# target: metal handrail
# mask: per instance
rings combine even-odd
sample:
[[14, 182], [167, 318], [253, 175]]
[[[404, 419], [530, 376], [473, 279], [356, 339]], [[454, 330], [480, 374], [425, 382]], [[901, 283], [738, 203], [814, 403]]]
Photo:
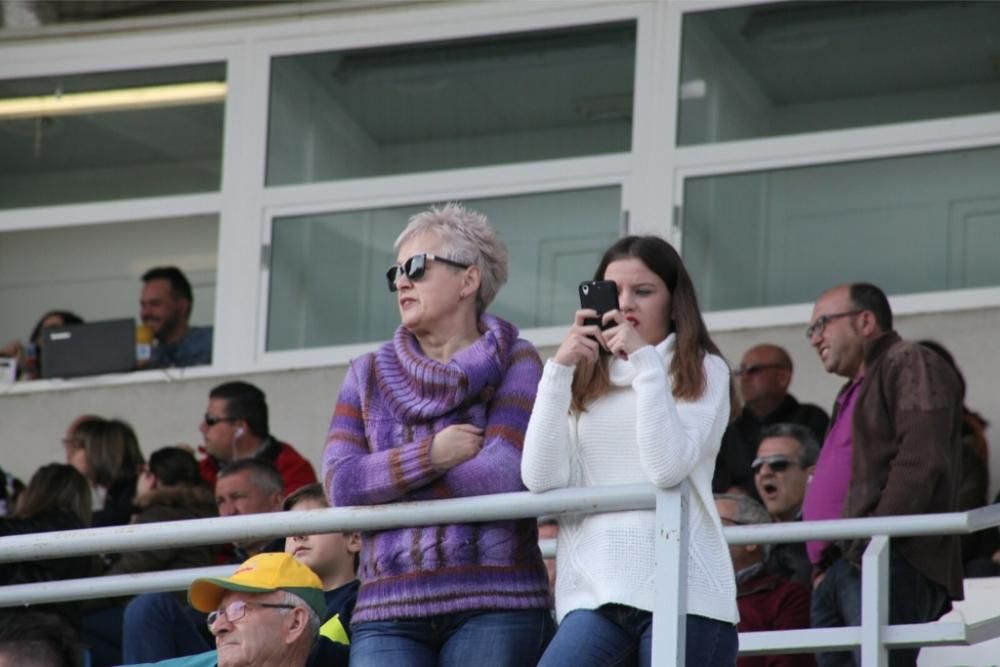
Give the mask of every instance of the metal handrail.
[[[445, 523], [474, 522], [564, 514], [656, 509], [656, 608], [654, 612], [654, 661], [658, 664], [683, 664], [686, 597], [686, 541], [687, 485], [665, 491], [648, 484], [561, 489], [542, 494], [518, 493], [351, 508], [263, 514], [0, 537], [0, 562], [269, 539], [281, 536], [357, 530], [375, 530]], [[889, 538], [923, 535], [962, 534], [1000, 526], [1000, 504], [966, 512], [725, 527], [724, 532], [729, 544], [762, 544], [810, 540], [872, 538], [864, 557], [863, 601], [865, 608], [861, 627], [741, 633], [741, 654], [790, 653], [861, 646], [864, 665], [883, 665], [889, 647], [971, 644], [1000, 636], [1000, 616], [976, 623], [948, 622], [891, 626], [887, 624], [886, 570]], [[0, 607], [137, 594], [141, 592], [185, 589], [196, 577], [228, 575], [232, 566], [89, 578], [0, 587]]]

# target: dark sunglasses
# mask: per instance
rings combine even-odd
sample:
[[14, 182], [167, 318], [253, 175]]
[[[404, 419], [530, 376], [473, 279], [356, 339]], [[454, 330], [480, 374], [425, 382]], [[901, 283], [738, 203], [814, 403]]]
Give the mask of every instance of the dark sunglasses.
[[205, 425], [209, 427], [212, 427], [221, 422], [230, 422], [237, 421], [237, 418], [223, 417], [217, 417], [206, 413], [203, 418]]
[[389, 292], [397, 292], [397, 281], [405, 274], [410, 281], [417, 281], [424, 275], [429, 261], [436, 261], [460, 268], [469, 268], [469, 264], [460, 262], [428, 253], [419, 253], [406, 260], [401, 264], [394, 264], [386, 270]]
[[752, 462], [751, 467], [753, 474], [757, 475], [765, 463], [772, 471], [776, 473], [784, 472], [791, 465], [798, 465], [800, 463], [782, 455], [774, 455], [776, 456], [758, 457]]

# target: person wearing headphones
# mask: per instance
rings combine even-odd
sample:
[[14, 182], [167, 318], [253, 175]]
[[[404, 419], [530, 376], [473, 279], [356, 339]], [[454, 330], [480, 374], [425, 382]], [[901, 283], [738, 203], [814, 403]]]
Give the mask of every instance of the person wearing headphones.
[[313, 466], [288, 443], [280, 442], [269, 432], [268, 409], [264, 392], [250, 383], [235, 381], [222, 384], [211, 390], [207, 407], [199, 428], [205, 441], [201, 450], [207, 455], [200, 462], [200, 472], [207, 484], [214, 487], [220, 469], [235, 461], [250, 458], [262, 459], [276, 468], [284, 483], [284, 496], [301, 487], [318, 482]]

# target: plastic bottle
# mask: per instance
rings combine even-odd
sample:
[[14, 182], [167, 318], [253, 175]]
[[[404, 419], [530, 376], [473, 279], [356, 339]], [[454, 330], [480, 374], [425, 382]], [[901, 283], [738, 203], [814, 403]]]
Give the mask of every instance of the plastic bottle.
[[147, 366], [151, 360], [153, 336], [153, 331], [147, 326], [143, 324], [139, 324], [136, 328], [136, 358], [137, 366], [141, 368]]

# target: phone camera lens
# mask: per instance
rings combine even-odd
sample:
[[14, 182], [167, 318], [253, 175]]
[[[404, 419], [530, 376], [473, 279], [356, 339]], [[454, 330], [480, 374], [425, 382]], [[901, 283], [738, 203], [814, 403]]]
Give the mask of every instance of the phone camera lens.
[[588, 285], [584, 285], [582, 288], [582, 291], [584, 295], [590, 294], [589, 293], [589, 287]]

